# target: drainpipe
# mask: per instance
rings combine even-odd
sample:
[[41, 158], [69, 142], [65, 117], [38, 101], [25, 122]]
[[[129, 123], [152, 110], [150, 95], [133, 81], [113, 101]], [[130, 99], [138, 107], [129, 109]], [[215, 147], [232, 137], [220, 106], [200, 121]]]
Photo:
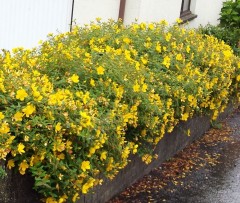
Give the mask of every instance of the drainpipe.
[[120, 4], [119, 13], [118, 19], [121, 19], [123, 23], [124, 19], [125, 11], [126, 0], [120, 0]]
[[74, 0], [72, 0], [72, 6], [71, 15], [70, 28], [70, 33], [72, 31], [73, 25], [73, 19], [74, 5]]

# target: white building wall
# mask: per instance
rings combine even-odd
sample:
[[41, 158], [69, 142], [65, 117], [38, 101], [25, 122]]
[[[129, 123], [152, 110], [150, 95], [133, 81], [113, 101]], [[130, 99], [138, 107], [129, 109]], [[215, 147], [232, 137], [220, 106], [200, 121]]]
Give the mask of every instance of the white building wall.
[[99, 17], [102, 18], [102, 21], [106, 21], [109, 19], [117, 20], [118, 19], [120, 3], [120, 0], [75, 0], [74, 5], [73, 20], [79, 25], [88, 24], [92, 21], [96, 21], [94, 20]]
[[191, 8], [194, 14], [196, 14], [198, 17], [193, 20], [189, 22], [189, 27], [197, 27], [200, 25], [204, 25], [202, 26], [209, 24], [215, 25], [219, 24], [219, 20], [220, 14], [219, 16], [222, 6], [222, 5], [225, 0], [192, 0], [192, 8]]
[[37, 45], [39, 40], [43, 40], [46, 39], [47, 34], [51, 32], [56, 33], [57, 31], [62, 32], [69, 31], [71, 19], [72, 0], [0, 0], [0, 49], [11, 49], [15, 47], [22, 46], [26, 48], [29, 48]]
[[182, 0], [127, 0], [126, 5], [125, 16], [124, 20], [125, 24], [129, 24], [136, 21], [134, 20], [138, 18], [138, 22], [153, 22], [153, 21], [157, 22], [163, 19], [167, 20], [170, 24], [171, 23], [175, 22], [177, 18], [179, 18], [180, 14], [181, 4]]
[[125, 24], [131, 24], [131, 23], [136, 21], [137, 19], [139, 23], [140, 12], [141, 10], [142, 0], [126, 0], [125, 10], [124, 23]]
[[[151, 22], [155, 21], [156, 22], [162, 19], [167, 20], [170, 24], [175, 22], [176, 19], [180, 17], [180, 12], [182, 0], [127, 0], [126, 5], [124, 24], [129, 24], [136, 21], [137, 18], [139, 22]], [[218, 19], [220, 18], [219, 14], [222, 7], [222, 2], [226, 0], [191, 0], [191, 11], [198, 16], [198, 17], [193, 20], [189, 22], [188, 27], [197, 27], [200, 25], [206, 25], [209, 23], [213, 25], [217, 25], [219, 23]]]
[[[72, 11], [72, 4], [73, 0], [0, 0], [0, 49], [10, 49], [18, 46], [22, 46], [28, 48], [36, 46], [38, 41], [46, 39], [47, 34], [51, 32], [56, 33], [69, 31], [70, 27]], [[167, 20], [171, 24], [180, 16], [180, 12], [182, 0], [126, 0], [125, 16], [124, 21], [125, 24], [129, 24], [138, 19], [138, 22], [157, 22], [163, 19]], [[74, 0], [74, 6], [73, 19], [80, 25], [87, 24], [99, 17], [101, 17], [103, 21], [107, 21], [109, 19], [117, 20], [119, 14], [120, 0]], [[200, 24], [205, 25], [208, 23], [215, 25], [219, 23], [218, 20], [223, 0], [192, 0], [191, 11], [198, 16], [186, 26], [193, 27], [198, 27]]]

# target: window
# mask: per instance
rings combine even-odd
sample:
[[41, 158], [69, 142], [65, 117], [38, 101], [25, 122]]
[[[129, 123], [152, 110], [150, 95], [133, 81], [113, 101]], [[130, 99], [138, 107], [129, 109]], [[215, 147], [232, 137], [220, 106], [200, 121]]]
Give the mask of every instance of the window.
[[191, 11], [191, 0], [182, 0], [181, 10], [180, 13], [180, 18], [184, 21], [182, 22], [186, 22], [193, 19], [197, 17], [197, 15], [193, 14]]

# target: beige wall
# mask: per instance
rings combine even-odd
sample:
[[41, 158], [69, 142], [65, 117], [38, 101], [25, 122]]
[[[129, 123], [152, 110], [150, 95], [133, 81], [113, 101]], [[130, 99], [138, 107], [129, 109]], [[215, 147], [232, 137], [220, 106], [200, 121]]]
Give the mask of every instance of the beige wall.
[[[175, 22], [175, 21], [180, 15], [181, 4], [182, 0], [127, 0], [126, 6], [125, 17], [125, 24], [129, 24], [137, 19], [138, 19], [138, 22], [147, 22], [158, 21], [164, 19], [171, 23]], [[200, 25], [205, 25], [209, 23], [215, 25], [219, 23], [218, 21], [219, 15], [222, 5], [223, 0], [192, 0], [191, 7], [191, 11], [199, 17], [191, 21], [188, 25], [190, 27], [197, 27]]]
[[172, 23], [180, 16], [181, 0], [127, 0], [126, 6], [125, 17], [125, 23], [128, 24], [135, 21], [135, 19], [138, 19], [138, 22], [150, 22], [154, 21], [156, 22], [165, 19], [169, 22]]
[[77, 24], [81, 25], [85, 24], [89, 24], [91, 21], [95, 21], [96, 17], [101, 17], [103, 21], [107, 21], [109, 19], [117, 20], [119, 12], [120, 0], [75, 0], [74, 4], [74, 8], [73, 19], [75, 19]]
[[188, 24], [191, 27], [197, 27], [200, 25], [204, 25], [209, 24], [216, 25], [220, 22], [218, 20], [220, 16], [219, 15], [220, 12], [222, 7], [222, 3], [226, 0], [192, 0], [193, 2], [193, 4], [192, 9], [195, 14], [199, 16]]
[[[125, 24], [129, 24], [136, 21], [139, 22], [156, 22], [164, 19], [171, 23], [175, 22], [178, 17], [179, 19], [182, 0], [126, 0], [126, 4], [124, 22]], [[75, 6], [73, 18], [74, 18], [78, 24], [82, 25], [91, 21], [94, 21], [97, 17], [101, 17], [105, 21], [110, 18], [116, 20], [118, 19], [120, 0], [75, 0]], [[192, 0], [192, 4], [191, 9], [198, 17], [189, 23], [188, 27], [198, 27], [201, 23], [201, 25], [205, 25], [208, 23], [216, 25], [218, 23], [219, 13], [221, 9], [223, 0]]]
[[[72, 4], [73, 0], [7, 0], [9, 1], [0, 0], [1, 4], [0, 9], [0, 49], [11, 49], [17, 46], [21, 46], [29, 48], [37, 45], [38, 41], [42, 39], [46, 39], [46, 35], [51, 32], [64, 32], [69, 31], [71, 19]], [[163, 19], [167, 20], [169, 23], [173, 23], [180, 16], [181, 0], [126, 0], [125, 18], [123, 23], [129, 24], [138, 19], [138, 22], [146, 22], [159, 21]], [[74, 0], [74, 8], [73, 17], [79, 25], [87, 24], [99, 17], [106, 21], [110, 18], [114, 20], [118, 19], [120, 3], [120, 0]], [[218, 20], [223, 0], [192, 0], [192, 5], [191, 9], [198, 17], [190, 22], [187, 26], [190, 27], [196, 27], [209, 23], [214, 25], [218, 24]]]

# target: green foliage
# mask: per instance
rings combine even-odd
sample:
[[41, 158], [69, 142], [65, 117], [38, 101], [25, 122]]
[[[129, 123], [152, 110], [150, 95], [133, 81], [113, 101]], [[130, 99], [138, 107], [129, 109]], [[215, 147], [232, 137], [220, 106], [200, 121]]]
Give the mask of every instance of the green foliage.
[[0, 179], [2, 179], [7, 176], [7, 175], [6, 171], [1, 167], [3, 166], [0, 166]]
[[[110, 21], [106, 23], [96, 22], [84, 27], [75, 27], [72, 32], [56, 35], [50, 34], [48, 40], [31, 50], [20, 48], [13, 49], [12, 52], [4, 51], [0, 56], [0, 159], [6, 160], [8, 169], [16, 168], [22, 176], [28, 172], [35, 178], [35, 189], [44, 196], [47, 203], [75, 202], [81, 194], [89, 193], [92, 188], [102, 182], [100, 173], [111, 179], [123, 168], [128, 164], [130, 154], [137, 153], [147, 165], [154, 157], [152, 153], [157, 143], [181, 121], [185, 121], [195, 115], [208, 114], [214, 121], [225, 108], [231, 98], [240, 98], [240, 59], [235, 56], [231, 48], [223, 42], [212, 36], [206, 36], [194, 30], [188, 30], [177, 25], [168, 26], [166, 21], [148, 24], [144, 23], [125, 26], [120, 22]], [[190, 130], [187, 135], [191, 135]]]
[[221, 10], [220, 17], [220, 25], [226, 27], [232, 28], [236, 28], [240, 29], [240, 0], [229, 0], [225, 2], [224, 2]]
[[211, 35], [219, 39], [220, 40], [222, 40], [227, 44], [231, 46], [235, 54], [239, 56], [240, 54], [240, 46], [239, 42], [240, 38], [240, 29], [236, 28], [231, 28], [219, 26], [209, 25], [207, 25], [207, 26], [199, 28], [199, 31], [204, 34]]
[[211, 127], [217, 129], [222, 129], [223, 127], [222, 123], [219, 121], [211, 121]]
[[220, 13], [220, 19], [219, 17], [220, 22], [220, 26], [208, 26], [204, 28], [204, 32], [207, 34], [211, 34], [220, 39], [224, 41], [232, 47], [235, 53], [235, 54], [239, 55], [240, 53], [240, 0], [226, 0], [228, 1], [224, 2]]

